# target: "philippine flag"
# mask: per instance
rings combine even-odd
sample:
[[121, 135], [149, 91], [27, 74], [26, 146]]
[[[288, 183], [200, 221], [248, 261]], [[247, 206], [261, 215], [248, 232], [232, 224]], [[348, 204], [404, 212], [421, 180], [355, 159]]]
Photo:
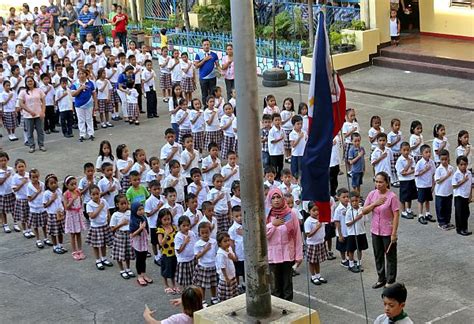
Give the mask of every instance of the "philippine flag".
[[326, 27], [324, 13], [320, 11], [317, 32], [317, 37], [314, 45], [312, 72], [309, 93], [309, 107], [308, 114], [309, 118], [308, 139], [302, 161], [302, 175], [301, 180], [303, 201], [314, 201], [319, 208], [320, 222], [330, 222], [331, 217], [330, 204], [329, 175], [329, 168], [333, 139], [341, 129], [344, 121], [346, 105], [345, 91], [341, 80], [333, 71], [331, 62], [329, 42]]

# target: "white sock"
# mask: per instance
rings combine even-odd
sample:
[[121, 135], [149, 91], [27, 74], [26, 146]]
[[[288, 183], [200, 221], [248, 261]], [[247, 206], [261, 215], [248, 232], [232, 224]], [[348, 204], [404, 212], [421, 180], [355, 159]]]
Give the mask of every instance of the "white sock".
[[157, 253], [154, 257], [155, 261], [159, 261], [161, 258], [162, 257], [158, 254]]
[[425, 214], [426, 216], [431, 215], [429, 211], [428, 210]]
[[107, 260], [107, 258], [105, 257], [101, 257], [100, 260], [103, 261]]
[[101, 259], [96, 259], [96, 263], [102, 262], [101, 261]]
[[353, 260], [349, 260], [349, 267], [353, 267], [354, 265], [354, 261]]
[[316, 279], [319, 279], [321, 277], [320, 273], [316, 273], [315, 276]]
[[409, 213], [411, 213], [413, 211], [409, 208], [408, 208], [405, 210]]
[[407, 211], [402, 211], [402, 215], [407, 215]]
[[314, 274], [311, 276], [311, 279], [314, 279], [312, 280], [317, 279], [316, 274]]

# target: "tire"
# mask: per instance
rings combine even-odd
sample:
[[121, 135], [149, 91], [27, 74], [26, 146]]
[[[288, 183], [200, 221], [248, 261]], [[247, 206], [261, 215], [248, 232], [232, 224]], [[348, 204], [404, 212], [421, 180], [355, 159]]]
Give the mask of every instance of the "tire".
[[285, 86], [289, 83], [288, 82], [285, 78], [285, 80], [275, 80], [277, 81], [265, 80], [265, 78], [262, 82], [263, 86], [266, 87], [272, 87], [270, 88], [281, 87]]
[[288, 76], [288, 74], [285, 70], [279, 69], [272, 69], [264, 71], [263, 75], [263, 79], [269, 81], [274, 81], [287, 80]]

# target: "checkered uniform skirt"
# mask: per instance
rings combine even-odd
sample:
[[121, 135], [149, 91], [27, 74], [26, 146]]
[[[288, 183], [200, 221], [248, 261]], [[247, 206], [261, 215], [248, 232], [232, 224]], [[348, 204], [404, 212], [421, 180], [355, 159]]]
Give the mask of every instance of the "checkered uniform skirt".
[[116, 83], [112, 83], [113, 89], [110, 90], [110, 99], [111, 103], [116, 104], [120, 104], [121, 102], [121, 100], [117, 92], [116, 85]]
[[211, 267], [207, 268], [202, 266], [198, 264], [195, 269], [194, 272], [193, 281], [192, 279], [193, 285], [203, 288], [208, 289], [212, 287], [217, 287], [217, 274], [216, 269], [215, 267]]
[[47, 226], [48, 222], [48, 215], [46, 211], [45, 211], [38, 213], [32, 212], [30, 211], [29, 219], [29, 223], [28, 225], [32, 228], [38, 228], [42, 227]]
[[133, 118], [138, 118], [139, 116], [139, 107], [138, 103], [128, 103], [127, 108], [128, 117]]
[[236, 278], [232, 278], [229, 283], [224, 280], [220, 279], [218, 284], [217, 293], [218, 298], [222, 301], [238, 296], [238, 289], [237, 282]]
[[208, 146], [211, 142], [215, 142], [218, 146], [219, 151], [221, 149], [222, 133], [220, 130], [218, 131], [211, 131], [205, 132], [205, 139], [204, 144], [206, 151], [208, 147]]
[[11, 112], [3, 112], [2, 117], [4, 128], [9, 129], [13, 129], [17, 127], [18, 126], [17, 121], [17, 115], [15, 111]]
[[191, 129], [180, 129], [179, 131], [179, 135], [178, 140], [179, 144], [184, 145], [184, 141], [183, 137], [188, 134], [191, 134]]
[[107, 101], [106, 99], [99, 99], [98, 102], [98, 109], [100, 114], [102, 114], [106, 112], [113, 112], [114, 110], [114, 108], [112, 100]]
[[204, 149], [204, 140], [205, 132], [201, 131], [203, 132], [198, 132], [192, 133], [193, 139], [194, 148], [200, 151]]
[[5, 195], [0, 196], [0, 212], [7, 213], [12, 213], [14, 212], [15, 202], [15, 195], [14, 193], [10, 193]]
[[228, 152], [231, 150], [234, 151], [235, 143], [235, 137], [225, 136], [223, 136], [222, 146], [221, 157], [223, 159], [227, 159]]
[[228, 214], [224, 214], [218, 213], [216, 211], [215, 215], [217, 220], [217, 230], [218, 232], [222, 231], [227, 232], [231, 225], [231, 222], [228, 216]]
[[234, 146], [234, 150], [237, 156], [238, 154], [238, 139], [236, 139], [235, 142]]
[[187, 93], [191, 93], [195, 91], [196, 88], [192, 78], [187, 77], [183, 77], [181, 83], [181, 87], [183, 92]]
[[65, 233], [64, 228], [64, 217], [61, 221], [57, 219], [57, 214], [48, 214], [48, 235], [52, 236], [56, 236], [61, 235]]
[[284, 147], [285, 150], [291, 150], [291, 143], [289, 139], [289, 134], [290, 134], [292, 130], [284, 130], [285, 134]]
[[122, 193], [125, 194], [128, 189], [131, 185], [130, 183], [130, 179], [129, 175], [123, 175], [120, 181], [121, 186], [122, 190]]
[[131, 240], [129, 231], [125, 231], [117, 230], [114, 236], [114, 240], [111, 255], [114, 260], [120, 261], [133, 260], [135, 256], [131, 246]]
[[160, 88], [163, 89], [171, 89], [172, 87], [171, 78], [171, 74], [167, 73], [169, 74], [164, 73], [160, 73]]
[[327, 250], [324, 243], [325, 242], [318, 244], [308, 244], [307, 249], [307, 261], [310, 263], [320, 263], [326, 261], [327, 255]]
[[178, 262], [177, 264], [177, 268], [176, 275], [175, 279], [178, 284], [184, 287], [191, 285], [192, 285], [193, 281], [193, 277], [196, 266], [196, 262], [194, 259], [188, 262]]
[[86, 243], [93, 247], [97, 247], [110, 246], [113, 244], [114, 238], [109, 226], [107, 224], [102, 226], [96, 227], [90, 227], [86, 240]]
[[29, 217], [29, 207], [28, 200], [26, 199], [16, 199], [14, 209], [13, 217], [15, 222], [21, 222], [28, 223]]
[[395, 166], [398, 159], [401, 155], [401, 153], [399, 152], [395, 153], [394, 151], [393, 153], [393, 159], [391, 161], [391, 168], [392, 174], [397, 180], [397, 174]]

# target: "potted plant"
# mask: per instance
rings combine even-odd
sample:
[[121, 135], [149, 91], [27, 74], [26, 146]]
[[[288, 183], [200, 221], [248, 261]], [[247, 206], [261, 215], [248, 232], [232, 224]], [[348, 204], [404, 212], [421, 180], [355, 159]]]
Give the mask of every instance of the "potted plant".
[[334, 54], [340, 53], [342, 52], [340, 46], [341, 48], [342, 40], [342, 34], [336, 31], [331, 31], [329, 37], [332, 50]]
[[356, 19], [352, 20], [351, 25], [349, 28], [349, 29], [354, 30], [359, 30], [363, 31], [366, 30], [366, 25], [364, 21], [360, 20], [354, 20]]
[[350, 33], [352, 34], [347, 33], [346, 34], [342, 34], [341, 37], [342, 39], [339, 48], [342, 53], [353, 51], [356, 49], [355, 42], [356, 38], [355, 33]]

